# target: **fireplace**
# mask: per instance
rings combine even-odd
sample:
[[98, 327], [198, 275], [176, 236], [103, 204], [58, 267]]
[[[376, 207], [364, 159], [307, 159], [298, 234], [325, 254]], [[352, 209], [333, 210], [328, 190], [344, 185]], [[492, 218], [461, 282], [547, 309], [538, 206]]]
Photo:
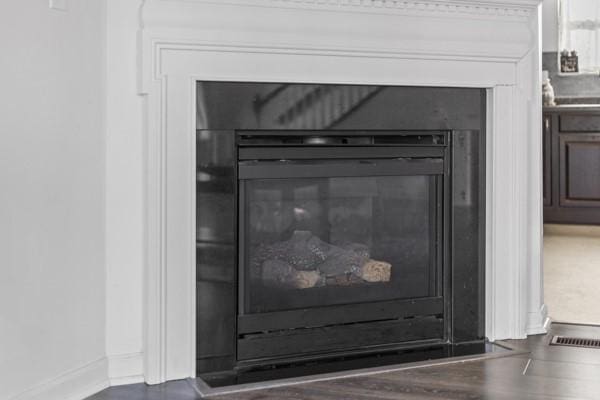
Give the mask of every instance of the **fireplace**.
[[336, 85], [262, 84], [199, 82], [199, 129], [197, 133], [197, 367], [200, 376], [359, 354], [375, 354], [397, 349], [484, 341], [484, 246], [484, 130], [468, 129], [470, 111], [481, 128], [484, 124], [480, 113], [484, 96], [479, 90], [463, 90], [462, 117], [455, 120], [456, 129], [430, 129], [442, 121], [431, 115], [431, 107], [421, 106], [422, 117], [410, 118], [399, 111], [385, 121], [379, 114], [387, 109], [402, 109], [401, 99], [410, 92], [416, 104], [434, 96], [449, 107], [458, 90]]
[[[219, 135], [218, 146], [205, 139], [198, 148], [205, 159], [221, 159], [211, 174], [195, 173], [197, 128], [203, 130], [324, 129], [324, 124], [291, 118], [303, 108], [292, 108], [270, 127], [254, 119], [252, 107], [225, 117], [218, 110], [242, 109], [239, 95], [222, 88], [225, 82], [308, 82], [364, 85], [356, 98], [369, 95], [370, 87], [405, 86], [402, 108], [377, 108], [369, 126], [353, 118], [337, 121], [335, 129], [349, 129], [345, 123], [354, 123], [352, 130], [386, 130], [390, 120], [398, 130], [474, 130], [485, 133], [485, 215], [478, 218], [485, 221], [485, 308], [485, 336], [491, 341], [545, 332], [545, 310], [541, 280], [541, 135], [541, 110], [539, 44], [539, 0], [406, 0], [331, 1], [253, 0], [146, 0], [139, 9], [139, 93], [143, 96], [144, 180], [144, 374], [147, 384], [191, 377], [209, 360], [196, 357], [203, 349], [214, 369], [229, 369], [234, 352], [236, 315], [215, 312], [231, 310], [237, 294], [233, 288], [234, 268], [208, 271], [197, 268], [200, 261], [208, 265], [228, 262], [236, 265], [236, 243], [237, 198], [225, 194], [237, 190], [235, 145], [229, 135]], [[207, 99], [222, 99], [210, 109], [197, 108], [197, 91], [197, 82], [221, 82], [216, 94], [205, 84], [201, 93]], [[196, 213], [206, 221], [219, 220], [214, 231], [202, 230], [204, 240], [196, 242]], [[206, 210], [196, 209], [197, 183], [212, 174], [224, 179], [208, 182], [202, 195]], [[471, 90], [483, 92], [484, 101], [467, 102]], [[223, 342], [210, 348], [201, 338], [223, 337]], [[450, 101], [435, 93], [441, 87], [453, 93]], [[424, 86], [434, 91], [428, 95], [412, 96], [411, 91], [421, 92]], [[214, 312], [200, 323], [197, 318], [204, 309]], [[453, 325], [455, 334], [474, 330]], [[454, 306], [460, 308], [460, 297], [454, 297]], [[197, 260], [199, 247], [206, 249]], [[470, 323], [478, 319], [465, 314]], [[132, 127], [140, 122], [133, 116]], [[208, 125], [204, 115], [212, 117]]]

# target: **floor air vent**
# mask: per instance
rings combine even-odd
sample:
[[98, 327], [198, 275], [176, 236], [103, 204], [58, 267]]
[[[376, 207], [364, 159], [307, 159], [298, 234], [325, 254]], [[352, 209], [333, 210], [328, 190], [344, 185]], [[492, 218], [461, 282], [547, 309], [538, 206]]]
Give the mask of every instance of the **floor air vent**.
[[576, 347], [589, 348], [600, 349], [600, 339], [578, 338], [574, 337], [558, 336], [554, 336], [550, 344], [558, 346], [567, 346]]

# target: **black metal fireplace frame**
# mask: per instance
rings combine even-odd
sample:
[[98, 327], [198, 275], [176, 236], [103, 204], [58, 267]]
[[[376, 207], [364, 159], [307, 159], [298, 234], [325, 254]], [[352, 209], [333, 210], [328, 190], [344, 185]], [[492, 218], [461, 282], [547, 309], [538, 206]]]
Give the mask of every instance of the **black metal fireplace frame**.
[[[245, 259], [244, 242], [246, 213], [239, 211], [244, 202], [238, 203], [238, 293], [236, 369], [245, 369], [267, 364], [288, 363], [319, 358], [381, 351], [411, 346], [448, 343], [451, 332], [451, 266], [443, 263], [449, 259], [448, 239], [450, 235], [450, 131], [391, 131], [237, 131], [238, 155], [238, 199], [245, 199], [244, 182], [248, 179], [380, 176], [393, 175], [431, 175], [430, 191], [435, 192], [433, 231], [437, 237], [429, 244], [436, 253], [431, 268], [436, 271], [435, 296], [424, 298], [324, 306], [256, 314], [244, 314], [245, 297], [244, 288]], [[318, 346], [323, 339], [331, 342], [332, 338], [339, 338], [341, 349], [331, 349], [332, 346]], [[385, 337], [368, 337], [366, 331], [386, 331]], [[353, 163], [348, 160], [373, 160], [373, 164]], [[350, 343], [344, 343], [343, 338], [353, 337]], [[324, 168], [323, 161], [335, 160]], [[302, 354], [293, 354], [295, 349], [302, 350]], [[302, 160], [311, 160], [314, 164], [307, 164]], [[355, 334], [365, 339], [362, 343]]]

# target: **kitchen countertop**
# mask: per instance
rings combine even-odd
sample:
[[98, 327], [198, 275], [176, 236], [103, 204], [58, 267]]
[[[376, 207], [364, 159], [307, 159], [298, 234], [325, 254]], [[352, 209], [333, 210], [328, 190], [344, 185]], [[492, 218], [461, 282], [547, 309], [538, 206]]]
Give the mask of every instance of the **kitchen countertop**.
[[565, 111], [569, 112], [573, 111], [578, 112], [600, 112], [600, 104], [560, 104], [555, 106], [544, 106], [542, 111], [549, 112], [565, 112]]

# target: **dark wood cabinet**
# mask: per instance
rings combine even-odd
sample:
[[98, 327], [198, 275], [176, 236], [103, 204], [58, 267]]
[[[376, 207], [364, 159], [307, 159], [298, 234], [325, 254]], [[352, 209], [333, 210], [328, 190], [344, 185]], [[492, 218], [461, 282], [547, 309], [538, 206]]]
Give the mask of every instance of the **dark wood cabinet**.
[[560, 162], [561, 166], [560, 171], [560, 206], [566, 206], [589, 207], [600, 207], [600, 134], [581, 135], [577, 134], [566, 134], [559, 137]]
[[551, 223], [600, 224], [600, 107], [570, 106], [544, 108], [543, 118], [543, 160], [544, 178], [543, 183], [544, 221]]

